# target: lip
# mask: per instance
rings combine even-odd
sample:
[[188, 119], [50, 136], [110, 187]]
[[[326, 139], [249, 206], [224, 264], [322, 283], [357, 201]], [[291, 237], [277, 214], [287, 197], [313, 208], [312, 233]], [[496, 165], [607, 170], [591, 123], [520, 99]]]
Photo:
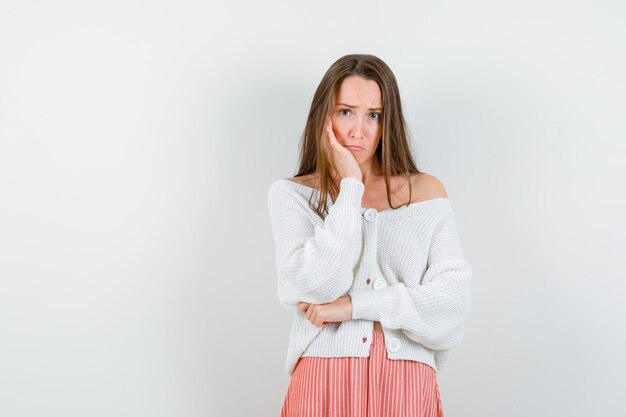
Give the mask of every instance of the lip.
[[345, 145], [345, 147], [351, 150], [358, 151], [363, 151], [364, 149], [364, 148], [352, 145]]

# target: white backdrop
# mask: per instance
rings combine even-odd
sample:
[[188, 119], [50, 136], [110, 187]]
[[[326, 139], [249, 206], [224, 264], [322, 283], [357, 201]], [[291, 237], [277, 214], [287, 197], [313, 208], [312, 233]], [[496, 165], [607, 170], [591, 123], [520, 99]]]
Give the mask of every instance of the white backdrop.
[[283, 372], [291, 315], [278, 305], [266, 192], [271, 181], [295, 174], [299, 139], [315, 88], [329, 65], [346, 53], [372, 53], [386, 61], [397, 76], [419, 168], [443, 180], [454, 207], [461, 241], [474, 271], [472, 313], [462, 345], [456, 348], [438, 378], [446, 417], [626, 415], [621, 393], [626, 367], [621, 357], [626, 346], [623, 322], [626, 266], [620, 261], [626, 244], [624, 181], [626, 90], [626, 8], [622, 1], [433, 1], [411, 2], [353, 1], [228, 1], [100, 1], [1, 1], [0, 6], [0, 416], [277, 416], [289, 381]]

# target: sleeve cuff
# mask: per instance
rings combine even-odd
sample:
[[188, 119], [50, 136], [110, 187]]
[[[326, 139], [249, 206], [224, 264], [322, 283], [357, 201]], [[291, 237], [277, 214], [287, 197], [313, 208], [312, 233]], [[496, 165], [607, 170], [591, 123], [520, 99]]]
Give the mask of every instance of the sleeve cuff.
[[361, 208], [362, 199], [365, 189], [365, 187], [362, 181], [353, 177], [344, 177], [340, 182], [340, 190], [334, 205], [340, 207], [345, 206], [349, 206], [357, 208]]
[[362, 319], [374, 321], [380, 321], [381, 311], [383, 311], [384, 305], [384, 300], [385, 288], [377, 290], [372, 289], [366, 290], [361, 290], [355, 291], [351, 294], [352, 310], [352, 319]]

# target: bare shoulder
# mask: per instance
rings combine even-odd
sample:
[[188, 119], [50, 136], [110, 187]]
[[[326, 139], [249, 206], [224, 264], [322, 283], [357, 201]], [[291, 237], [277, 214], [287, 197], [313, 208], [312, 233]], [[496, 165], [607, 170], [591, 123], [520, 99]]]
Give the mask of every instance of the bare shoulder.
[[285, 179], [299, 184], [307, 186], [312, 187], [315, 185], [315, 178], [314, 174], [308, 174], [296, 177], [286, 178]]
[[425, 173], [417, 173], [411, 175], [412, 187], [417, 190], [421, 200], [427, 200], [437, 198], [448, 198], [447, 192], [442, 182], [435, 176]]

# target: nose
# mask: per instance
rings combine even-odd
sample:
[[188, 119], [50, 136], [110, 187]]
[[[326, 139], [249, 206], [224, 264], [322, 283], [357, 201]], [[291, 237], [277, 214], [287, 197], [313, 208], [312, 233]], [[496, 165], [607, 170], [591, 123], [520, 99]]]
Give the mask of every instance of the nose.
[[357, 117], [355, 123], [352, 127], [351, 136], [351, 138], [356, 139], [362, 139], [362, 133], [361, 120]]

